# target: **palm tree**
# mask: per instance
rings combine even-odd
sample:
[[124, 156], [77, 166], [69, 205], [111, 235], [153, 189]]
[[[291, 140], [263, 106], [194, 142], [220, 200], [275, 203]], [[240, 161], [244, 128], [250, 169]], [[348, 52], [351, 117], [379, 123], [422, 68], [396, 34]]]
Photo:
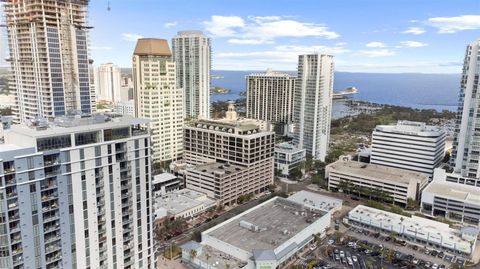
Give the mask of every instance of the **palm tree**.
[[205, 256], [207, 265], [207, 269], [209, 268], [209, 263], [208, 263], [210, 256], [208, 253], [205, 253]]
[[230, 269], [230, 264], [226, 262], [225, 263], [225, 269]]
[[191, 249], [189, 253], [190, 259], [190, 261], [193, 263], [191, 264], [195, 264], [194, 261], [197, 256], [197, 251], [193, 249]]

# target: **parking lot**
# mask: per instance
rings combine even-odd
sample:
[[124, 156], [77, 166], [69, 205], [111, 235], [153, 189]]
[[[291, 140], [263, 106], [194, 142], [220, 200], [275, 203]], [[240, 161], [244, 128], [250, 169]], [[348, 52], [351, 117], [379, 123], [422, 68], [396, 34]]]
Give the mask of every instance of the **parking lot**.
[[451, 267], [452, 264], [456, 264], [462, 267], [465, 263], [465, 258], [447, 254], [446, 253], [425, 247], [412, 244], [403, 240], [396, 239], [384, 234], [377, 233], [361, 228], [356, 228], [354, 227], [347, 230], [345, 234], [346, 236], [351, 237], [351, 242], [355, 243], [357, 248], [365, 249], [370, 249], [375, 252], [379, 252], [390, 262], [394, 265], [402, 267], [407, 266], [407, 267], [411, 266], [423, 268], [430, 268], [435, 269]]

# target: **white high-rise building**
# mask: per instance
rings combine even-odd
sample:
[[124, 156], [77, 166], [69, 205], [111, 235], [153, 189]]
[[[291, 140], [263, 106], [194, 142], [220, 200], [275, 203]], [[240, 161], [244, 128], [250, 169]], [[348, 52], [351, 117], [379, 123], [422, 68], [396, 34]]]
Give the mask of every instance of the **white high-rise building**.
[[162, 39], [145, 38], [138, 40], [133, 57], [133, 72], [135, 107], [135, 112], [137, 117], [148, 118], [151, 122], [153, 151], [153, 160], [160, 162], [173, 160], [179, 157], [183, 150], [183, 93], [182, 89], [177, 87], [175, 68], [175, 64], [172, 60], [172, 55], [166, 40]]
[[149, 121], [130, 117], [117, 117], [95, 114], [90, 117], [58, 117], [54, 122], [38, 121], [33, 126], [15, 125], [5, 132], [5, 143], [0, 144], [0, 228], [0, 239], [0, 268], [40, 268], [44, 269], [57, 268], [139, 268], [154, 269], [152, 202], [150, 144], [149, 128], [144, 125]]
[[246, 77], [246, 86], [247, 100], [246, 104], [247, 108], [247, 118], [269, 121], [281, 130], [275, 130], [279, 133], [286, 133], [286, 128], [281, 128], [293, 122], [293, 106], [295, 86], [295, 77], [285, 73], [275, 72], [269, 69], [264, 73], [259, 73], [251, 74]]
[[12, 73], [10, 86], [16, 94], [17, 104], [14, 110], [18, 121], [26, 122], [37, 117], [51, 118], [64, 115], [71, 110], [80, 111], [87, 114], [92, 112], [93, 93], [90, 89], [89, 77], [91, 76], [89, 69], [88, 36], [87, 14], [88, 0], [68, 1], [18, 0], [20, 1], [7, 1], [3, 4], [9, 41], [11, 69]]
[[97, 100], [101, 101], [105, 101], [115, 103], [122, 101], [121, 94], [121, 74], [120, 69], [118, 66], [111, 63], [107, 63], [95, 67], [95, 84], [96, 94]]
[[462, 75], [459, 97], [459, 105], [457, 115], [457, 120], [453, 144], [453, 148], [451, 158], [454, 173], [462, 175], [463, 177], [476, 178], [480, 178], [480, 167], [479, 163], [480, 159], [480, 96], [478, 92], [480, 89], [480, 39], [477, 40], [468, 45], [466, 50]]
[[294, 118], [294, 133], [294, 142], [301, 147], [305, 148], [307, 153], [311, 155], [314, 159], [324, 161], [327, 155], [330, 132], [330, 127], [332, 103], [333, 85], [334, 57], [330, 55], [318, 54], [299, 55], [298, 68], [298, 72], [295, 89]]
[[210, 38], [206, 37], [201, 31], [180, 31], [172, 40], [173, 59], [176, 64], [177, 79], [178, 87], [183, 89], [184, 95], [184, 117], [199, 118], [208, 119], [210, 116], [210, 82], [211, 60], [211, 47]]
[[439, 166], [443, 159], [445, 154], [445, 149], [446, 133], [443, 128], [435, 126], [429, 126], [424, 123], [407, 121], [400, 121], [395, 125], [380, 125], [376, 127], [372, 134], [372, 149], [370, 163], [375, 164], [399, 168], [403, 169], [427, 174], [432, 179], [434, 169]]

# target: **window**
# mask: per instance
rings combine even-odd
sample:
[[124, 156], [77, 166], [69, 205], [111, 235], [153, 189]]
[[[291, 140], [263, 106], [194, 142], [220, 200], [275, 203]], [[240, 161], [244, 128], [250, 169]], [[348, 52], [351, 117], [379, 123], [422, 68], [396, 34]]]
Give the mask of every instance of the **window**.
[[71, 147], [71, 136], [69, 135], [64, 135], [62, 136], [51, 137], [45, 138], [41, 138], [37, 139], [37, 150], [39, 151], [43, 151], [55, 149], [66, 148]]

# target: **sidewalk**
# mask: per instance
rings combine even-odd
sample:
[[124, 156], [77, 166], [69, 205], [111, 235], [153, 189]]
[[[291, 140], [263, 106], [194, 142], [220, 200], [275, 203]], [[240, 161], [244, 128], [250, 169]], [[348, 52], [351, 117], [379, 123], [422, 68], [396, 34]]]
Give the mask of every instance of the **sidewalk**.
[[159, 256], [157, 260], [157, 269], [186, 269], [186, 267], [182, 264], [180, 263], [180, 259], [171, 260], [165, 259], [163, 256]]

